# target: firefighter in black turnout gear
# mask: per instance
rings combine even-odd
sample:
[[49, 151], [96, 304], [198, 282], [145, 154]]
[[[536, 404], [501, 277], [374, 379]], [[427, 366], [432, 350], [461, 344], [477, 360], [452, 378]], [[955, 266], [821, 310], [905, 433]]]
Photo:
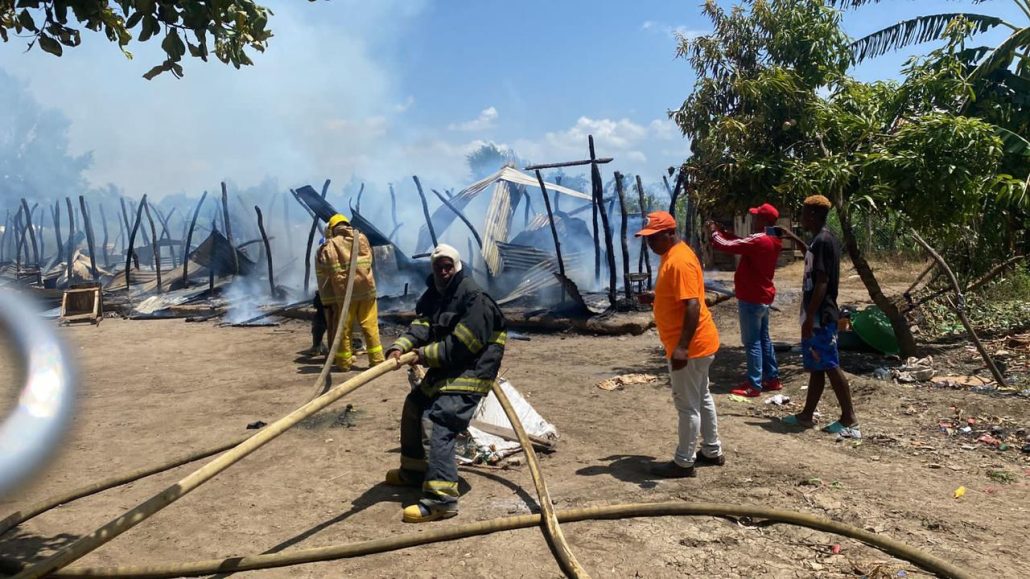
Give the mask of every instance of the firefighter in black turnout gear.
[[455, 459], [456, 437], [466, 430], [482, 397], [489, 393], [499, 371], [505, 348], [506, 334], [503, 315], [493, 299], [480, 288], [471, 277], [463, 274], [459, 252], [449, 245], [441, 244], [431, 254], [433, 274], [427, 281], [428, 288], [416, 304], [416, 317], [406, 332], [387, 350], [388, 359], [414, 350], [418, 356], [416, 363], [427, 367], [428, 371], [419, 387], [414, 388], [405, 399], [402, 415], [401, 436], [401, 468], [390, 470], [386, 476], [386, 484], [404, 486], [421, 486], [424, 495], [419, 502], [404, 509], [403, 521], [415, 523], [454, 517], [458, 511], [458, 475]]

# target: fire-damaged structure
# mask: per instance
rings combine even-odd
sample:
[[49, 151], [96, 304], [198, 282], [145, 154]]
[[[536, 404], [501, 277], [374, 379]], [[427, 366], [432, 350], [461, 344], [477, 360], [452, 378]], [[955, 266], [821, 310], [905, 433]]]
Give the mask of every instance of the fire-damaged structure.
[[[650, 286], [652, 273], [645, 245], [631, 237], [649, 208], [638, 176], [632, 209], [627, 205], [626, 186], [619, 172], [607, 185], [601, 181], [600, 167], [613, 159], [595, 157], [592, 138], [588, 160], [525, 167], [525, 172], [509, 164], [457, 191], [424, 187], [418, 176], [411, 179], [418, 200], [402, 204], [403, 222], [398, 213], [397, 193], [391, 184], [389, 220], [383, 202], [360, 208], [365, 186], [346, 206], [329, 198], [329, 180], [320, 192], [308, 185], [255, 200], [252, 213], [239, 192], [230, 198], [227, 184], [221, 184], [221, 199], [205, 194], [191, 207], [162, 207], [143, 196], [139, 201], [118, 198], [120, 213], [106, 213], [101, 199], [98, 220], [86, 198], [53, 203], [49, 217], [25, 200], [8, 210], [0, 238], [0, 284], [23, 286], [55, 305], [67, 289], [97, 286], [110, 310], [141, 318], [175, 316], [207, 319], [219, 313], [230, 313], [230, 322], [245, 321], [307, 308], [313, 293], [313, 259], [327, 219], [340, 210], [373, 246], [381, 315], [405, 321], [429, 273], [428, 252], [441, 241], [460, 248], [469, 272], [489, 291], [514, 321], [549, 329], [589, 326], [588, 319], [610, 320], [609, 312], [635, 310], [633, 283]], [[545, 181], [540, 170], [576, 166], [590, 168], [589, 192]], [[650, 322], [643, 316], [632, 326], [642, 331]]]

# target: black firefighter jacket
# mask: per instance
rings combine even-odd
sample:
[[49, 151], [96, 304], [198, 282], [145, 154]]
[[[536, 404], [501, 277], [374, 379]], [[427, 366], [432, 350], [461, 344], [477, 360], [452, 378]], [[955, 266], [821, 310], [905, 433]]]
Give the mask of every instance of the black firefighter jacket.
[[442, 295], [436, 288], [431, 275], [427, 282], [428, 288], [416, 304], [416, 317], [406, 332], [390, 347], [405, 353], [417, 349], [422, 363], [429, 368], [421, 387], [426, 396], [434, 396], [440, 393], [461, 393], [488, 394], [500, 368], [507, 336], [503, 314], [491, 297], [463, 272], [457, 272]]

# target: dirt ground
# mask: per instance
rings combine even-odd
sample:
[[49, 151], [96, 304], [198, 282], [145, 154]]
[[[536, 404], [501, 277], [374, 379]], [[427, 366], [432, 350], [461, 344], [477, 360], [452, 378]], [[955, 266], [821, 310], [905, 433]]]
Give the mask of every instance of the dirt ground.
[[[779, 353], [789, 407], [731, 400], [726, 393], [740, 380], [743, 365], [734, 302], [713, 308], [723, 342], [711, 372], [728, 464], [700, 469], [697, 479], [654, 481], [645, 470], [652, 460], [668, 461], [675, 446], [676, 415], [654, 331], [635, 337], [531, 335], [528, 341], [511, 339], [502, 372], [562, 434], [557, 452], [541, 456], [542, 468], [558, 508], [673, 500], [752, 504], [813, 513], [890, 536], [963, 566], [979, 577], [1026, 577], [1026, 523], [1030, 506], [1030, 462], [1018, 445], [1004, 452], [941, 428], [942, 421], [1003, 429], [1012, 441], [1030, 422], [1030, 399], [1019, 397], [873, 380], [868, 372], [884, 362], [877, 356], [844, 353], [865, 440], [840, 442], [819, 430], [795, 432], [781, 428], [778, 417], [800, 408], [806, 382], [797, 352]], [[307, 324], [294, 321], [263, 328], [221, 328], [212, 323], [107, 319], [101, 325], [61, 328], [81, 364], [82, 392], [75, 424], [60, 456], [34, 484], [0, 504], [0, 516], [56, 493], [240, 435], [254, 421], [272, 422], [307, 399], [318, 365], [297, 355], [310, 342]], [[380, 485], [384, 471], [397, 465], [400, 407], [409, 385], [400, 371], [362, 389], [290, 431], [149, 520], [80, 561], [85, 565], [163, 563], [332, 545], [426, 530], [400, 522], [400, 510], [418, 495]], [[851, 540], [784, 525], [757, 527], [719, 518], [666, 518], [572, 523], [562, 526], [575, 554], [594, 577], [877, 577], [926, 576], [919, 569]], [[372, 556], [251, 573], [269, 577], [554, 577], [561, 576], [539, 529], [527, 529]], [[194, 463], [57, 508], [0, 537], [0, 555], [33, 562], [115, 517], [200, 466]], [[532, 481], [524, 465], [505, 469], [463, 468], [461, 516], [434, 525], [445, 526], [536, 511]], [[780, 274], [782, 311], [773, 315], [773, 340], [796, 343], [797, 276]], [[657, 373], [659, 382], [611, 391], [596, 388], [597, 382], [624, 373]], [[935, 351], [938, 358], [976, 367], [964, 343]], [[827, 392], [821, 407], [824, 424], [837, 416], [832, 394]], [[843, 293], [842, 302], [861, 303], [865, 295], [856, 285]], [[334, 418], [350, 405], [349, 427]], [[385, 327], [388, 341], [399, 328]]]

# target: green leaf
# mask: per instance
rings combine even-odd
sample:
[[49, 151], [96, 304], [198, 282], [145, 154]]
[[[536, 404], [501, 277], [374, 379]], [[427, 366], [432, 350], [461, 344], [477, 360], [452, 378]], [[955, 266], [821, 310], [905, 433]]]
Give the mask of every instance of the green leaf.
[[992, 16], [968, 13], [946, 13], [918, 17], [898, 23], [870, 34], [852, 43], [850, 48], [854, 62], [861, 62], [907, 46], [941, 39], [945, 37], [949, 26], [952, 22], [961, 18], [967, 20], [973, 25], [970, 35], [975, 35], [1005, 24], [1004, 20]]
[[176, 29], [172, 29], [166, 36], [161, 46], [171, 60], [178, 61], [185, 54], [186, 48]]
[[44, 51], [59, 57], [63, 55], [63, 50], [61, 44], [56, 40], [48, 36], [41, 34], [38, 38], [39, 46]]
[[129, 29], [134, 28], [142, 19], [145, 13], [141, 10], [137, 10], [128, 18], [126, 22], [125, 27]]
[[153, 67], [146, 73], [142, 76], [147, 80], [151, 80], [163, 72], [167, 71], [166, 65], [162, 64]]
[[18, 16], [18, 23], [21, 27], [21, 28], [36, 32], [37, 30], [35, 23], [31, 15], [27, 9], [23, 9]]

